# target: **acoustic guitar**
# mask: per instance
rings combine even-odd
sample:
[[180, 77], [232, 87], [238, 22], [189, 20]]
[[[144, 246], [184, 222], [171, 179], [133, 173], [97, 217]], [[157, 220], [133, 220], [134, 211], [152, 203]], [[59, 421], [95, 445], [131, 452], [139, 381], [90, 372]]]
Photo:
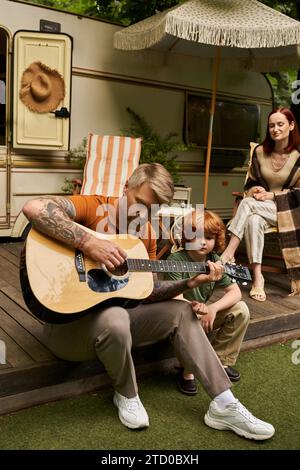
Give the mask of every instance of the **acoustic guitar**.
[[[84, 256], [82, 252], [73, 249], [31, 228], [26, 241], [26, 267], [30, 287], [35, 297], [43, 306], [52, 311], [61, 314], [77, 314], [104, 302], [123, 299], [141, 301], [149, 296], [153, 289], [153, 272], [190, 272], [196, 274], [209, 272], [206, 262], [191, 262], [160, 260], [149, 260], [147, 251], [142, 241], [131, 235], [104, 235], [81, 226], [85, 230], [94, 234], [97, 238], [109, 240], [120, 246], [127, 254], [126, 262], [119, 268], [111, 272], [99, 263]], [[246, 267], [230, 264], [225, 264], [225, 272], [230, 276], [245, 282], [252, 280], [249, 271]]]

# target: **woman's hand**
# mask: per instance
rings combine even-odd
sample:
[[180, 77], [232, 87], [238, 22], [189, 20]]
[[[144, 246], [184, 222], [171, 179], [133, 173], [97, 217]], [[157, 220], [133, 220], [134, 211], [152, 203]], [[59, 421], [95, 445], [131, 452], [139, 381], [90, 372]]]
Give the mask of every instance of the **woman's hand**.
[[258, 194], [264, 192], [265, 192], [265, 188], [264, 188], [261, 186], [255, 186], [251, 188], [247, 191], [247, 196], [252, 197], [254, 197], [254, 194]]
[[207, 333], [213, 330], [213, 325], [217, 312], [216, 308], [212, 304], [208, 306], [206, 304], [197, 302], [198, 301], [192, 301], [191, 303], [193, 311], [197, 316], [200, 319], [201, 325], [206, 333]]
[[274, 200], [274, 193], [272, 192], [268, 192], [264, 190], [263, 192], [259, 192], [254, 194], [253, 197], [254, 199], [259, 201]]

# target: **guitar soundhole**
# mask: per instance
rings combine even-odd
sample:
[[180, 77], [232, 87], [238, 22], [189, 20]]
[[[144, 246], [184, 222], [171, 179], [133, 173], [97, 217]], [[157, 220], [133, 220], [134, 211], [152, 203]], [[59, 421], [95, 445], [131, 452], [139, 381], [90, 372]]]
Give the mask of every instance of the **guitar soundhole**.
[[129, 278], [119, 279], [109, 276], [106, 272], [100, 269], [93, 269], [87, 272], [87, 281], [90, 289], [96, 292], [113, 292], [121, 289], [126, 286], [129, 281]]

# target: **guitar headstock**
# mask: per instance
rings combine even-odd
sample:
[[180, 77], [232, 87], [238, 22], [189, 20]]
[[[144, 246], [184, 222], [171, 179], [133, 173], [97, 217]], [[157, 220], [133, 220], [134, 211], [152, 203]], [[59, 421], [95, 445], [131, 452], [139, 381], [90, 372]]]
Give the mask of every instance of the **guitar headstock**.
[[252, 280], [252, 278], [250, 272], [248, 268], [241, 265], [226, 263], [224, 267], [225, 269], [225, 273], [227, 274], [238, 281], [243, 282], [247, 282]]

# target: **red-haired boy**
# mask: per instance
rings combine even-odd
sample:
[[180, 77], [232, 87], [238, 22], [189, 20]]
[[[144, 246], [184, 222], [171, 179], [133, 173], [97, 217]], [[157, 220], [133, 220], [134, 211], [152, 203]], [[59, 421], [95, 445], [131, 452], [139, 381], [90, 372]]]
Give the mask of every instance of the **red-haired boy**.
[[[199, 319], [200, 324], [207, 333], [217, 330], [212, 340], [212, 344], [227, 374], [231, 381], [237, 381], [241, 378], [239, 372], [234, 368], [240, 349], [250, 318], [248, 307], [245, 302], [241, 301], [241, 291], [237, 284], [225, 273], [219, 281], [207, 283], [185, 292], [177, 297], [191, 302], [193, 310]], [[210, 211], [204, 211], [204, 232], [202, 237], [187, 238], [184, 229], [180, 243], [181, 249], [169, 255], [168, 260], [185, 262], [192, 261], [210, 261], [215, 262], [221, 259], [218, 254], [222, 252], [225, 246], [225, 228], [224, 224], [218, 215]], [[193, 375], [187, 370], [180, 368], [178, 386], [183, 393], [193, 395], [197, 394], [197, 385]], [[168, 280], [178, 280], [192, 277], [194, 273], [184, 272], [180, 273], [174, 272], [164, 275]], [[190, 233], [197, 234], [197, 224], [203, 223], [203, 217], [199, 217], [195, 211], [192, 216], [192, 225]], [[224, 294], [212, 303], [206, 304], [216, 288], [223, 288]], [[183, 230], [188, 222], [184, 221]]]

